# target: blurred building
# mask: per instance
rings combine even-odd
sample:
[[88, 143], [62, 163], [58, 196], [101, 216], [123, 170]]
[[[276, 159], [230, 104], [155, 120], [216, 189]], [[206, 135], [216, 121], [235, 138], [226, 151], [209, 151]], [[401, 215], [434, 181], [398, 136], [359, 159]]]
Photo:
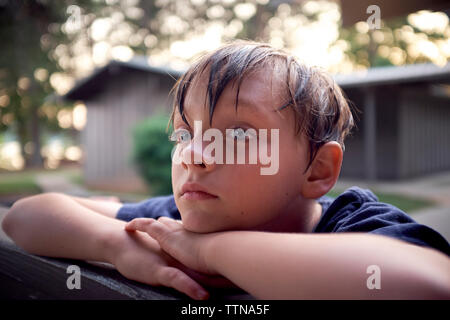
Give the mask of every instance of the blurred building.
[[95, 71], [92, 75], [76, 84], [63, 98], [75, 101], [81, 101], [87, 106], [87, 123], [81, 134], [81, 142], [84, 154], [83, 165], [84, 182], [88, 185], [106, 190], [131, 191], [142, 190], [144, 185], [134, 169], [131, 158], [132, 146], [132, 129], [137, 123], [154, 114], [163, 112], [169, 113], [171, 102], [169, 93], [180, 73], [169, 69], [149, 67], [145, 57], [137, 57], [128, 62], [114, 61]]
[[440, 67], [433, 64], [419, 64], [394, 67], [379, 67], [370, 69], [364, 72], [335, 76], [336, 80], [359, 111], [356, 131], [347, 141], [342, 172], [342, 177], [363, 178], [373, 180], [388, 180], [405, 179], [450, 170], [450, 64]]
[[[364, 72], [335, 76], [336, 80], [359, 111], [355, 113], [357, 127], [346, 142], [346, 148], [341, 176], [349, 178], [380, 180], [392, 180], [403, 179], [450, 170], [450, 63], [443, 68], [432, 64], [422, 64], [397, 67], [382, 67], [370, 69]], [[85, 154], [84, 169], [85, 181], [90, 185], [103, 187], [112, 186], [116, 189], [137, 186], [141, 183], [134, 170], [130, 157], [132, 142], [131, 129], [139, 121], [158, 112], [169, 112], [171, 101], [169, 93], [180, 73], [169, 69], [150, 67], [142, 56], [126, 62], [114, 61], [95, 72], [89, 77], [76, 85], [65, 97], [70, 100], [81, 100], [86, 104], [88, 111], [87, 124], [82, 134], [82, 142]]]

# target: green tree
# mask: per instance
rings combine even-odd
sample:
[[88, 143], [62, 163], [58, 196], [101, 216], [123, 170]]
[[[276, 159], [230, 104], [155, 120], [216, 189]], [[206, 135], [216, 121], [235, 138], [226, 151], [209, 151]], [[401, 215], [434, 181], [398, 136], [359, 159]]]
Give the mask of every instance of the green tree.
[[134, 130], [134, 137], [133, 158], [138, 170], [150, 188], [153, 195], [163, 195], [172, 193], [171, 176], [171, 153], [173, 145], [168, 138], [168, 134], [166, 130], [169, 119], [166, 115], [159, 115], [143, 121], [136, 126]]
[[[446, 14], [441, 12], [436, 12], [422, 11], [405, 16], [383, 21], [382, 26], [379, 30], [370, 30], [366, 22], [359, 22], [350, 28], [345, 28], [341, 30], [341, 39], [345, 40], [348, 44], [346, 52], [347, 57], [357, 67], [362, 67], [366, 68], [370, 67], [422, 63], [432, 62], [439, 65], [445, 65], [450, 57], [449, 42], [450, 31], [449, 20]], [[426, 19], [427, 23], [423, 23]]]
[[22, 150], [22, 154], [27, 166], [39, 166], [43, 164], [40, 152], [41, 142], [41, 129], [43, 125], [50, 129], [57, 129], [55, 112], [50, 105], [43, 109], [46, 99], [53, 91], [50, 81], [51, 74], [61, 70], [52, 57], [51, 52], [64, 37], [63, 33], [58, 30], [52, 30], [55, 23], [60, 23], [67, 19], [66, 12], [68, 1], [53, 1], [9, 0], [0, 2], [0, 39], [2, 39], [0, 61], [0, 133], [10, 127], [18, 137]]

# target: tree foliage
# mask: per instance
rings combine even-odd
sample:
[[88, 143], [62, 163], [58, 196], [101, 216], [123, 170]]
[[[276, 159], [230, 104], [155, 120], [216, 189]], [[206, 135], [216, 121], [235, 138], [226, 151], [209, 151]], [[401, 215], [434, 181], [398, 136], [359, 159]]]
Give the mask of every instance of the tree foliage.
[[[64, 1], [42, 1], [10, 0], [0, 2], [0, 39], [2, 39], [0, 61], [0, 133], [10, 128], [18, 138], [22, 149], [22, 154], [26, 161], [27, 165], [41, 165], [40, 147], [41, 143], [41, 127], [45, 126], [49, 131], [58, 129], [56, 118], [56, 107], [49, 104], [45, 106], [45, 101], [54, 91], [51, 82], [51, 75], [59, 71], [63, 71], [51, 56], [51, 52], [65, 36], [63, 32], [54, 28], [55, 24], [64, 22], [66, 18], [66, 10], [68, 3]], [[28, 142], [29, 149], [25, 150]]]
[[174, 145], [169, 141], [166, 129], [169, 119], [167, 116], [161, 115], [155, 116], [140, 123], [135, 127], [133, 141], [134, 145], [133, 150], [133, 160], [139, 172], [151, 189], [153, 195], [164, 195], [172, 193], [171, 176], [171, 152]]

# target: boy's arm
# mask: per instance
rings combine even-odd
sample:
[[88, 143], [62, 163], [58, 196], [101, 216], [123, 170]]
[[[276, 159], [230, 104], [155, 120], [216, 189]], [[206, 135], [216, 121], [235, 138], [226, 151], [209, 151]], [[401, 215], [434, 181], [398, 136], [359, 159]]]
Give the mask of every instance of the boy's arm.
[[80, 204], [87, 208], [103, 215], [111, 218], [115, 218], [119, 209], [120, 209], [123, 204], [117, 201], [112, 201], [100, 199], [84, 198], [71, 196], [71, 198]]
[[[261, 298], [306, 299], [381, 299], [450, 298], [450, 259], [437, 251], [409, 244], [385, 237], [365, 234], [342, 234], [326, 235], [261, 233], [257, 232], [226, 232], [217, 235], [206, 252], [206, 261], [219, 273]], [[373, 288], [378, 270], [380, 278], [380, 289]]]
[[31, 253], [40, 255], [109, 262], [107, 246], [108, 236], [123, 228], [124, 222], [109, 217], [114, 216], [121, 205], [117, 203], [109, 203], [73, 197], [57, 193], [46, 193], [18, 200], [11, 208], [3, 219], [2, 228], [21, 247]]
[[[126, 229], [144, 231], [157, 240], [163, 249], [188, 267], [205, 272], [219, 273], [257, 298], [270, 299], [378, 299], [450, 298], [450, 259], [438, 251], [417, 246], [382, 236], [363, 234], [298, 234], [234, 231], [205, 234], [192, 233], [183, 229], [181, 224], [166, 218], [157, 221], [152, 219], [136, 219], [127, 224]], [[379, 268], [381, 289], [369, 289], [373, 283], [374, 271], [369, 267], [374, 265]]]
[[[108, 217], [117, 208], [93, 201], [81, 199], [82, 204], [72, 197], [56, 193], [48, 193], [22, 199], [15, 203], [3, 219], [2, 228], [13, 239], [16, 244], [32, 254], [55, 257], [108, 262], [115, 265], [119, 272], [127, 278], [152, 285], [161, 285], [173, 288], [186, 294], [195, 299], [204, 299], [208, 294], [201, 285], [192, 278], [195, 274], [186, 275], [189, 270], [162, 251], [157, 241], [143, 234], [130, 234], [124, 231], [125, 222]], [[93, 211], [100, 210], [103, 214]]]

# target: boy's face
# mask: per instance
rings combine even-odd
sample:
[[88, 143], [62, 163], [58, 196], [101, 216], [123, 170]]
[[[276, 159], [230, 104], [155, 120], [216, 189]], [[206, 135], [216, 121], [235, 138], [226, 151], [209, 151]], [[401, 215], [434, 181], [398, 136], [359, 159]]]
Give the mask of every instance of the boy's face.
[[[241, 84], [237, 112], [235, 106], [236, 88], [229, 84], [223, 92], [216, 106], [211, 127], [209, 125], [209, 108], [204, 105], [208, 75], [204, 73], [198, 80], [192, 84], [186, 95], [184, 113], [191, 126], [191, 131], [178, 112], [174, 115], [174, 130], [188, 129], [194, 139], [200, 132], [194, 132], [194, 121], [201, 121], [203, 132], [210, 128], [219, 129], [226, 138], [226, 129], [241, 128], [245, 130], [252, 128], [260, 133], [259, 129], [267, 129], [267, 154], [271, 149], [271, 129], [279, 129], [279, 142], [276, 151], [279, 157], [278, 173], [271, 175], [261, 175], [261, 168], [270, 166], [259, 163], [259, 152], [257, 164], [249, 164], [248, 154], [249, 150], [249, 141], [234, 143], [245, 143], [246, 155], [245, 164], [230, 163], [196, 164], [192, 161], [196, 151], [193, 142], [178, 144], [177, 150], [185, 161], [172, 164], [172, 185], [176, 204], [180, 212], [184, 227], [192, 232], [210, 232], [226, 230], [241, 230], [257, 228], [275, 219], [292, 207], [293, 202], [298, 205], [307, 161], [307, 149], [306, 139], [295, 134], [294, 118], [292, 109], [286, 109], [280, 112], [274, 112], [287, 101], [280, 81], [275, 80], [271, 71], [261, 70], [246, 76]], [[183, 187], [187, 183], [197, 184], [200, 188], [213, 196], [208, 198], [202, 193], [188, 192], [183, 194]], [[223, 160], [226, 156], [226, 147], [223, 147]], [[211, 142], [203, 142], [203, 151], [207, 145]], [[237, 153], [236, 146], [234, 150], [235, 158]]]

